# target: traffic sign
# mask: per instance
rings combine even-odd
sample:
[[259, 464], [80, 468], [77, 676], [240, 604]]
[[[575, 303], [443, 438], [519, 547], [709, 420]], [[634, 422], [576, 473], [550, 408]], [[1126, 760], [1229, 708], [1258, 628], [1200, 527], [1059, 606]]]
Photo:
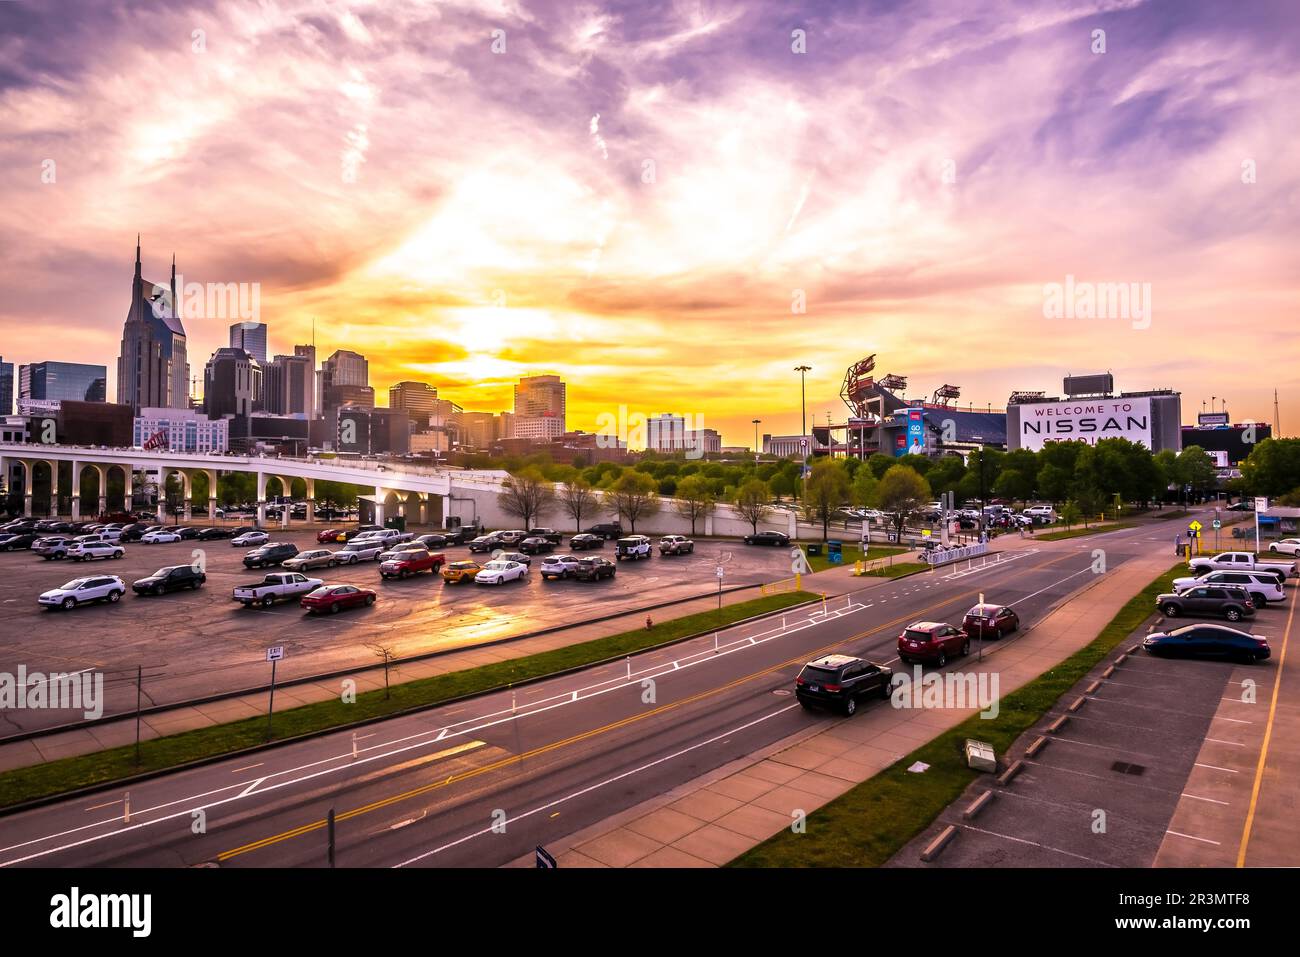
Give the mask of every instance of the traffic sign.
[[266, 662], [273, 662], [283, 659], [284, 655], [284, 646], [274, 646], [266, 648]]
[[1221, 528], [1222, 524], [1219, 519], [1215, 519], [1212, 524], [1212, 527], [1217, 530]]
[[540, 845], [535, 848], [535, 856], [536, 868], [541, 869], [556, 869], [558, 866], [556, 859]]
[[724, 578], [725, 571], [723, 566], [719, 565], [716, 569], [716, 577], [720, 580]]
[[1189, 529], [1193, 532], [1197, 532], [1203, 527], [1201, 523], [1197, 520], [1193, 520], [1189, 525]]

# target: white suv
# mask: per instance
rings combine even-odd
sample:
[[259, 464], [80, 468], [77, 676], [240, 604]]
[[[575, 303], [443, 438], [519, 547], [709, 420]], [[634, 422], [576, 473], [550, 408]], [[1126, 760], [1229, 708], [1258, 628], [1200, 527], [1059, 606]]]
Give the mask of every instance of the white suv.
[[1175, 593], [1180, 594], [1194, 587], [1205, 585], [1232, 585], [1237, 586], [1248, 592], [1256, 608], [1263, 608], [1267, 602], [1284, 601], [1285, 593], [1283, 586], [1275, 574], [1271, 572], [1262, 572], [1223, 570], [1215, 570], [1198, 577], [1181, 577], [1173, 580], [1172, 586]]
[[551, 555], [546, 557], [541, 561], [540, 572], [543, 579], [557, 578], [566, 579], [572, 576], [578, 566], [578, 558], [572, 555]]
[[124, 557], [125, 551], [124, 547], [110, 541], [90, 541], [77, 543], [68, 549], [67, 555], [71, 560], [76, 561], [103, 559], [119, 559]]
[[42, 593], [38, 599], [38, 604], [70, 610], [80, 605], [105, 600], [115, 604], [125, 594], [126, 588], [123, 580], [116, 576], [96, 576], [75, 579], [58, 588]]

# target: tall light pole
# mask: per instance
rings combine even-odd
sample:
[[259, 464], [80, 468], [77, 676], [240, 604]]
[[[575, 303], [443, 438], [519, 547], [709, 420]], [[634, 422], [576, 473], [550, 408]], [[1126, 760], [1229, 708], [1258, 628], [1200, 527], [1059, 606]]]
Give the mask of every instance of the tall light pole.
[[[801, 438], [806, 440], [808, 435], [806, 423], [806, 372], [811, 370], [811, 367], [806, 365], [800, 365], [793, 370], [801, 372]], [[805, 441], [805, 450], [809, 449]]]
[[755, 426], [755, 435], [754, 450], [756, 463], [759, 458], [759, 452], [758, 427], [762, 419], [754, 418], [751, 423]]

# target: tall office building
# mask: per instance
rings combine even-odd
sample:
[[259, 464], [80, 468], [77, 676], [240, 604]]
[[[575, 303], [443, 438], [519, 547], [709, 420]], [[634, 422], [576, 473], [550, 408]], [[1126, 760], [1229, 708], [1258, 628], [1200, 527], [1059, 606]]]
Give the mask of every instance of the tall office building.
[[406, 411], [412, 420], [426, 426], [430, 417], [434, 414], [437, 403], [437, 388], [426, 383], [414, 381], [403, 381], [391, 386], [389, 392], [389, 408]]
[[14, 368], [12, 363], [4, 362], [0, 355], [0, 417], [7, 416], [13, 414], [14, 390]]
[[23, 400], [63, 400], [93, 402], [106, 402], [106, 367], [102, 365], [47, 361], [20, 366], [18, 399]]
[[180, 319], [176, 285], [176, 265], [173, 257], [170, 285], [163, 286], [144, 280], [142, 276], [139, 239], [137, 242], [131, 305], [124, 325], [117, 371], [117, 401], [139, 410], [143, 408], [189, 408], [189, 371], [186, 334]]
[[266, 324], [252, 321], [245, 321], [234, 324], [229, 327], [229, 347], [241, 349], [248, 353], [261, 364], [266, 365], [268, 358], [268, 328]]
[[549, 416], [559, 419], [559, 433], [566, 431], [565, 421], [566, 409], [566, 385], [557, 375], [543, 375], [542, 376], [522, 377], [514, 389], [514, 412], [516, 416], [533, 417]]
[[323, 408], [327, 410], [336, 410], [347, 405], [369, 408], [374, 407], [374, 393], [368, 382], [368, 363], [364, 356], [347, 350], [338, 350], [321, 364], [321, 392]]
[[311, 405], [311, 412], [307, 414], [309, 418], [315, 418], [322, 415], [323, 403], [321, 388], [321, 374], [317, 367], [315, 346], [310, 344], [294, 345], [294, 356], [308, 360], [313, 382], [313, 395]]
[[303, 355], [279, 355], [265, 368], [263, 405], [266, 412], [278, 415], [302, 415], [310, 419], [316, 416], [316, 382], [312, 359]]
[[247, 416], [261, 409], [262, 385], [262, 368], [251, 355], [241, 349], [231, 348], [222, 348], [215, 351], [205, 367], [204, 380], [204, 399], [206, 415], [212, 420], [226, 415]]

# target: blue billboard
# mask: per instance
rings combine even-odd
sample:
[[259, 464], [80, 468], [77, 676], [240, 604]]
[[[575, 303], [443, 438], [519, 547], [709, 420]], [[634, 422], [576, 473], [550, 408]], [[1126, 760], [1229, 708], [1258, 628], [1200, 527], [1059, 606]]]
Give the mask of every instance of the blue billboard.
[[905, 436], [899, 436], [895, 449], [895, 456], [899, 457], [909, 454], [921, 455], [925, 453], [923, 408], [908, 408], [907, 413], [907, 426]]

